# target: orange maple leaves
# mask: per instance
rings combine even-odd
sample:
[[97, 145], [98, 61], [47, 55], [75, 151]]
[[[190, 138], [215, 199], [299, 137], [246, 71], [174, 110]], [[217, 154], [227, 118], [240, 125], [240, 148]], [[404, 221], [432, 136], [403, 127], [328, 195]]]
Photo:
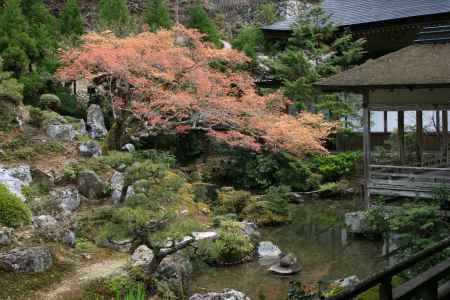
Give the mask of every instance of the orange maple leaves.
[[[127, 100], [135, 115], [148, 125], [149, 130], [168, 130], [179, 135], [191, 130], [202, 130], [209, 136], [234, 146], [245, 147], [258, 151], [264, 147], [273, 151], [284, 150], [300, 156], [308, 153], [325, 151], [322, 144], [336, 124], [326, 121], [321, 114], [303, 113], [296, 116], [287, 115], [283, 111], [288, 101], [279, 93], [267, 96], [257, 95], [254, 85], [254, 81], [250, 74], [235, 67], [249, 62], [249, 58], [242, 53], [234, 50], [218, 49], [209, 44], [201, 42], [202, 35], [197, 31], [178, 26], [171, 31], [163, 30], [156, 33], [145, 32], [126, 38], [118, 38], [109, 33], [98, 34], [93, 32], [82, 37], [83, 44], [78, 48], [61, 52], [60, 59], [64, 66], [56, 74], [61, 81], [70, 81], [82, 78], [93, 79], [100, 75], [106, 74], [117, 81], [125, 82], [132, 86], [125, 100], [117, 93], [113, 96], [120, 109]], [[226, 70], [219, 70], [210, 64], [215, 61], [224, 62], [229, 64]]]

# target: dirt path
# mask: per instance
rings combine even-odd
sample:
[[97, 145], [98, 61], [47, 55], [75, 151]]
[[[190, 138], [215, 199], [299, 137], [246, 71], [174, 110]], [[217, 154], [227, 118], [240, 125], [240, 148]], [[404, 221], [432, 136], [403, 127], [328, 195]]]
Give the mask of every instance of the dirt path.
[[65, 279], [54, 288], [46, 293], [42, 293], [39, 295], [40, 299], [51, 300], [64, 299], [64, 294], [75, 291], [80, 290], [83, 286], [92, 281], [108, 277], [109, 276], [122, 271], [127, 262], [127, 258], [123, 258], [119, 259], [107, 260], [101, 262], [86, 266], [79, 269], [73, 277]]

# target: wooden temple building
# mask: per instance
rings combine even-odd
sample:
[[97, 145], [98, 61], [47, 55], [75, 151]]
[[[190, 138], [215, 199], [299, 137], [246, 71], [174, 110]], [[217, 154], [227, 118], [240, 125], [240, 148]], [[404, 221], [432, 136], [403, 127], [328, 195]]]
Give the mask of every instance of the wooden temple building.
[[[361, 65], [320, 81], [317, 86], [324, 91], [333, 92], [349, 92], [363, 95], [363, 126], [365, 201], [369, 204], [370, 195], [383, 195], [428, 198], [432, 197], [434, 188], [443, 186], [450, 187], [449, 145], [448, 126], [448, 112], [450, 108], [450, 26], [436, 26], [424, 29], [417, 37], [414, 44], [397, 51], [367, 62]], [[370, 115], [371, 111], [395, 111], [398, 115], [398, 160], [396, 164], [372, 164], [371, 127]], [[432, 161], [426, 161], [424, 153], [422, 118], [423, 111], [436, 111], [441, 118], [438, 125], [441, 145], [440, 150]], [[415, 159], [406, 161], [404, 116], [406, 111], [414, 111], [416, 116], [415, 137]]]
[[[366, 49], [368, 58], [374, 58], [395, 51], [412, 44], [418, 33], [425, 27], [439, 25], [446, 25], [450, 24], [450, 1], [446, 0], [348, 0], [320, 0], [319, 2], [321, 7], [326, 14], [330, 16], [331, 21], [344, 30], [348, 29], [357, 38], [363, 38], [367, 40]], [[296, 17], [291, 17], [279, 22], [262, 27], [265, 37], [270, 40], [288, 39], [292, 32], [292, 28], [296, 21]]]

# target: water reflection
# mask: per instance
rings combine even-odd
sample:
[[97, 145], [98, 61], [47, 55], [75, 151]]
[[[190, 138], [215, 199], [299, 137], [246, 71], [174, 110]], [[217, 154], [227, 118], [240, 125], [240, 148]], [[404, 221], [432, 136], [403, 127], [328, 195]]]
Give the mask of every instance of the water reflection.
[[316, 200], [292, 207], [293, 223], [281, 227], [265, 228], [261, 230], [262, 240], [272, 241], [284, 252], [291, 252], [295, 254], [304, 270], [298, 275], [287, 277], [280, 277], [267, 272], [268, 266], [255, 261], [247, 264], [228, 268], [211, 269], [194, 276], [193, 292], [201, 292], [233, 288], [248, 294], [253, 299], [258, 299], [260, 294], [264, 294], [267, 299], [281, 299], [285, 296], [290, 280], [299, 280], [307, 286], [316, 286], [319, 280], [328, 281], [353, 275], [363, 278], [384, 267], [384, 262], [381, 257], [382, 251], [382, 245], [378, 242], [348, 239], [348, 235], [343, 223], [345, 213], [356, 209], [353, 201], [321, 200]]

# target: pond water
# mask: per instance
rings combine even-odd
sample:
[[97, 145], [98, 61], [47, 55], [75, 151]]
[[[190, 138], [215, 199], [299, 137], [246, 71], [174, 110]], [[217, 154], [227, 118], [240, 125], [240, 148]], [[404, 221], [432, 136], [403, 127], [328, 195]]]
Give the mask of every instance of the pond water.
[[370, 241], [349, 239], [344, 223], [344, 213], [358, 209], [355, 200], [326, 200], [322, 199], [308, 201], [302, 204], [292, 205], [293, 223], [284, 226], [265, 228], [260, 229], [262, 241], [271, 241], [275, 244], [284, 252], [291, 252], [296, 255], [303, 269], [297, 276], [282, 277], [272, 274], [267, 270], [269, 266], [263, 264], [257, 260], [246, 264], [223, 268], [209, 268], [193, 275], [192, 292], [218, 291], [228, 287], [244, 292], [253, 300], [258, 300], [260, 295], [264, 293], [265, 299], [272, 300], [285, 299], [290, 280], [299, 280], [306, 286], [311, 287], [316, 286], [320, 280], [328, 282], [341, 278], [354, 275], [363, 278], [383, 268], [385, 264], [382, 254], [382, 243]]

